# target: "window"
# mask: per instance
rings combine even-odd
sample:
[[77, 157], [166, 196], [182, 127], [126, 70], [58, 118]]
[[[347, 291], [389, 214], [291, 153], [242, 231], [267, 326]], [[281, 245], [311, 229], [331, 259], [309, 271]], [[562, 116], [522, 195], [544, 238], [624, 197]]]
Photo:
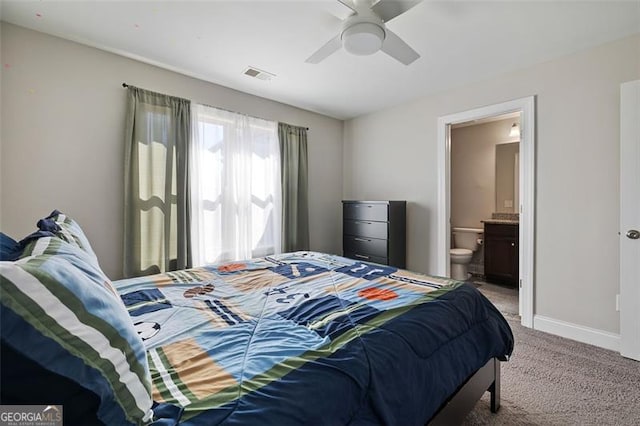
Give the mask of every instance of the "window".
[[191, 232], [194, 266], [210, 263], [246, 259], [281, 252], [281, 195], [280, 160], [277, 130], [277, 123], [201, 105], [194, 105], [192, 112], [192, 140], [190, 158], [191, 203], [192, 207]]

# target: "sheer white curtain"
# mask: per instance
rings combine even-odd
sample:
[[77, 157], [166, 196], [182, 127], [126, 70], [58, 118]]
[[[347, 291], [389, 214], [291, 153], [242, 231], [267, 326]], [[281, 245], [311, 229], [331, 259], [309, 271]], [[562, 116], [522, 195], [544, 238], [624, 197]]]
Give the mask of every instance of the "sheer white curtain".
[[208, 263], [247, 259], [281, 252], [281, 193], [280, 162], [277, 123], [202, 105], [192, 104], [192, 148], [190, 152], [190, 174], [192, 213], [191, 230], [194, 267]]

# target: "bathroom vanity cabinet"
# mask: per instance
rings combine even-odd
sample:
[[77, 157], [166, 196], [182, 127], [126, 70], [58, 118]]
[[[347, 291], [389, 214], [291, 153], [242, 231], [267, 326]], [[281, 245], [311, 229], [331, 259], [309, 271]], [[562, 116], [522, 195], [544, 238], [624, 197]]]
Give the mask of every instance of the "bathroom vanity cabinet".
[[519, 249], [518, 245], [519, 237], [519, 224], [516, 222], [508, 222], [498, 223], [484, 222], [484, 271], [487, 281], [492, 282], [518, 286], [519, 272]]
[[343, 201], [343, 256], [354, 259], [368, 261], [402, 268], [406, 268], [406, 201]]

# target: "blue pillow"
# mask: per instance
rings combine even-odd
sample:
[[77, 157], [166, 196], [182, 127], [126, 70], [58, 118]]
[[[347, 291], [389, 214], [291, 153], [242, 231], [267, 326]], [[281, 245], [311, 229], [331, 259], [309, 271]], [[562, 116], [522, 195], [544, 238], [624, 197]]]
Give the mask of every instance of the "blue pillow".
[[0, 232], [0, 261], [13, 261], [19, 258], [22, 251], [20, 244], [7, 235]]
[[[30, 241], [19, 260], [0, 263], [0, 332], [2, 343], [8, 345], [21, 357], [25, 357], [54, 374], [73, 381], [99, 399], [97, 418], [105, 424], [147, 424], [153, 419], [150, 375], [144, 346], [125, 308], [105, 275], [93, 261], [93, 257], [77, 245], [57, 237], [44, 236]], [[55, 395], [56, 389], [52, 382], [51, 391]]]

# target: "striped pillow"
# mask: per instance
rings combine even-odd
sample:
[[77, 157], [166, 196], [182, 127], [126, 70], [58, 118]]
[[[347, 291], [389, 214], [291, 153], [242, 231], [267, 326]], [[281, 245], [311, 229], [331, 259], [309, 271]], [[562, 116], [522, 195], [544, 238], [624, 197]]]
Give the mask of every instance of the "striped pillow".
[[147, 424], [153, 419], [149, 372], [144, 345], [134, 329], [126, 310], [99, 268], [90, 262], [91, 255], [58, 237], [36, 239], [27, 249], [24, 257], [14, 262], [0, 262], [0, 291], [1, 334], [3, 342], [48, 370], [68, 378], [97, 395], [101, 399], [97, 417], [106, 424]]
[[95, 261], [97, 264], [97, 258], [86, 236], [78, 223], [74, 220], [58, 210], [54, 210], [49, 216], [38, 221], [37, 225], [40, 230], [51, 232], [61, 239], [80, 248], [89, 254]]
[[97, 261], [92, 255], [73, 244], [59, 238], [55, 237], [40, 236], [39, 238], [31, 240], [24, 248], [20, 259], [31, 257], [42, 256], [42, 255], [63, 257], [72, 265], [77, 268], [89, 277], [91, 283], [97, 283], [108, 289], [113, 296], [121, 303], [121, 299], [111, 283], [111, 281], [101, 269]]

